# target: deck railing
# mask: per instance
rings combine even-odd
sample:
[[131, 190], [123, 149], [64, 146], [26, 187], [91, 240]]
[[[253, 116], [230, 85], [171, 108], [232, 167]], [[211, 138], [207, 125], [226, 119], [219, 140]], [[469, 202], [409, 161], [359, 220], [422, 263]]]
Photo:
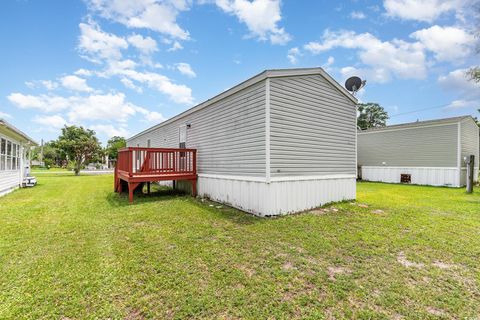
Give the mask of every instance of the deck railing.
[[177, 174], [182, 175], [196, 175], [196, 149], [153, 148], [133, 147], [128, 147], [119, 150], [118, 155], [117, 168], [118, 172], [122, 172], [130, 176], [149, 175], [173, 175]]

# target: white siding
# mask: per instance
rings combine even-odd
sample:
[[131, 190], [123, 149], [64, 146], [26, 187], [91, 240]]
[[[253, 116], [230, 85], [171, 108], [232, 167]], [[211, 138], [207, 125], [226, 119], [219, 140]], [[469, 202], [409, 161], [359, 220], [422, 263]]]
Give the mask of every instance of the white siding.
[[356, 174], [356, 145], [355, 141], [356, 129], [356, 109], [354, 103], [324, 78], [320, 75], [311, 75], [309, 76], [285, 77], [271, 79], [270, 86], [271, 97], [270, 102], [270, 113], [271, 129], [270, 133], [271, 165], [271, 177], [301, 175]]
[[16, 170], [14, 171], [0, 171], [0, 196], [6, 193], [7, 193], [13, 189], [19, 187], [20, 175], [20, 170]]
[[147, 139], [151, 140], [151, 147], [170, 147], [177, 148], [179, 141], [179, 127], [188, 123], [192, 126], [187, 130], [187, 148], [196, 148], [198, 173], [215, 174], [224, 174], [254, 176], [265, 176], [265, 81], [262, 81], [215, 103], [147, 133], [128, 141], [128, 146], [147, 146]]
[[457, 159], [458, 129], [457, 123], [439, 125], [398, 129], [392, 130], [386, 129], [378, 131], [362, 133], [358, 133], [358, 166], [420, 167], [457, 167]]

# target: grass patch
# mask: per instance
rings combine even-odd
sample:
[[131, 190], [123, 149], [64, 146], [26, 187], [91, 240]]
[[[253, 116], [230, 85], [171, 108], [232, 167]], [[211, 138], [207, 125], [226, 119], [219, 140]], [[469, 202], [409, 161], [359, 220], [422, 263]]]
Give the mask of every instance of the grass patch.
[[480, 313], [480, 189], [470, 196], [460, 189], [364, 183], [358, 184], [358, 203], [341, 203], [308, 213], [271, 219], [260, 219], [233, 209], [161, 189], [149, 196], [137, 196], [133, 205], [128, 204], [128, 198], [113, 193], [113, 176], [76, 176], [63, 174], [40, 176], [37, 188], [20, 190], [0, 199], [0, 319], [34, 318], [38, 319], [65, 318], [76, 319], [91, 318], [132, 319], [155, 318], [363, 318], [367, 319], [398, 318], [418, 319], [433, 318], [473, 318]]

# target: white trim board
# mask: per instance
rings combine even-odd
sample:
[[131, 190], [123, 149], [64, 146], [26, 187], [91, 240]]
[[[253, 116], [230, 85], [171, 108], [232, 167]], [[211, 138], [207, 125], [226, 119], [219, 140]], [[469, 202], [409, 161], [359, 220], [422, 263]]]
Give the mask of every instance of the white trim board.
[[[294, 181], [322, 180], [343, 179], [347, 179], [356, 178], [356, 174], [332, 174], [328, 175], [322, 175], [300, 176], [271, 177], [271, 182]], [[236, 180], [241, 181], [262, 182], [267, 183], [267, 179], [263, 177], [241, 176], [237, 176], [210, 174], [198, 174], [198, 177], [210, 178], [215, 179]]]

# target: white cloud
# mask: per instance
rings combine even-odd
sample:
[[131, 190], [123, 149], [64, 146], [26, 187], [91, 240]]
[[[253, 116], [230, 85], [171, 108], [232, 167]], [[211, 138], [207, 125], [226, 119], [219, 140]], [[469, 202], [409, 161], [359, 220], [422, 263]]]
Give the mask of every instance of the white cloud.
[[426, 29], [419, 30], [409, 35], [413, 38], [421, 42], [425, 47], [425, 48], [434, 53], [436, 59], [440, 61], [455, 61], [467, 57], [471, 52], [471, 48], [474, 42], [474, 35], [471, 34], [462, 29], [455, 27], [443, 27], [436, 25]]
[[333, 56], [329, 56], [327, 60], [326, 66], [331, 66], [335, 61], [335, 60]]
[[196, 77], [196, 74], [188, 63], [176, 63], [175, 66], [180, 73], [187, 76], [192, 78]]
[[24, 109], [31, 108], [38, 109], [44, 112], [54, 112], [66, 109], [70, 106], [70, 100], [61, 96], [49, 95], [42, 94], [37, 96], [31, 95], [25, 95], [21, 93], [12, 93], [6, 98], [13, 104], [20, 108]]
[[123, 78], [128, 78], [134, 85], [133, 81], [147, 85], [147, 86], [167, 95], [174, 102], [182, 104], [193, 104], [193, 99], [191, 89], [187, 86], [173, 83], [168, 77], [154, 72], [140, 72], [133, 69], [135, 63], [130, 60], [126, 60], [122, 61], [118, 61], [112, 62], [107, 70], [101, 75], [106, 77], [113, 76], [119, 76]]
[[[68, 117], [68, 121], [72, 123], [78, 123], [87, 120], [93, 121], [98, 120], [106, 120], [118, 122], [126, 122], [128, 118], [139, 113], [145, 115], [145, 109], [127, 101], [124, 93], [93, 94], [86, 96], [71, 96], [65, 97], [61, 96], [43, 95], [34, 96], [30, 95], [24, 95], [20, 93], [12, 93], [7, 97], [11, 102], [21, 108], [29, 108], [38, 109], [44, 112], [56, 112], [65, 110]], [[38, 118], [45, 120], [60, 120], [52, 116], [51, 118], [46, 117]]]
[[119, 60], [123, 56], [121, 51], [128, 48], [128, 44], [126, 40], [113, 34], [104, 32], [94, 21], [91, 20], [87, 23], [80, 23], [79, 25], [81, 33], [79, 40], [79, 49], [83, 56], [93, 62], [100, 63], [104, 60]]
[[470, 100], [461, 99], [457, 100], [453, 100], [449, 105], [444, 108], [447, 109], [460, 109], [477, 108], [477, 110], [480, 106], [480, 101], [478, 100]]
[[399, 78], [409, 79], [423, 79], [426, 75], [426, 59], [422, 44], [416, 42], [412, 43], [396, 39], [389, 41], [382, 41], [369, 33], [358, 34], [352, 31], [346, 31], [332, 32], [327, 30], [324, 34], [322, 42], [311, 42], [305, 45], [304, 49], [314, 54], [317, 54], [339, 47], [359, 50], [359, 59], [362, 63], [375, 70], [376, 75], [374, 80], [381, 82], [386, 82], [390, 80], [393, 75]]
[[141, 87], [135, 85], [130, 79], [126, 78], [123, 78], [119, 80], [124, 84], [124, 86], [135, 91], [142, 94], [143, 90]]
[[40, 116], [38, 115], [34, 117], [32, 121], [35, 123], [39, 124], [46, 127], [50, 129], [54, 129], [56, 131], [64, 127], [64, 125], [67, 125], [67, 121], [60, 115], [56, 114], [58, 115], [44, 116]]
[[93, 71], [81, 68], [77, 70], [73, 73], [78, 76], [83, 76], [88, 77], [94, 74], [94, 72]]
[[366, 16], [363, 12], [359, 11], [354, 11], [350, 13], [350, 17], [353, 19], [359, 19], [357, 20], [365, 19], [366, 17]]
[[93, 90], [92, 88], [87, 85], [86, 80], [77, 76], [73, 75], [69, 75], [61, 78], [60, 81], [63, 87], [73, 91], [86, 92], [92, 92]]
[[36, 80], [32, 81], [26, 81], [25, 83], [28, 88], [33, 89], [41, 87], [46, 89], [47, 90], [51, 91], [56, 89], [57, 87], [58, 89], [58, 83], [54, 81], [48, 80]]
[[137, 106], [136, 111], [144, 116], [145, 121], [150, 122], [157, 122], [157, 123], [165, 121], [167, 119], [160, 113], [155, 111], [151, 111], [144, 108], [138, 107]]
[[441, 76], [438, 78], [438, 82], [443, 89], [456, 92], [460, 95], [470, 97], [476, 97], [480, 98], [480, 83], [469, 81], [467, 77], [467, 73], [468, 69], [457, 69], [450, 72], [446, 75]]
[[384, 0], [384, 7], [388, 16], [409, 20], [414, 20], [426, 22], [432, 22], [443, 14], [460, 9], [463, 0]]
[[452, 101], [445, 109], [464, 109], [469, 108], [476, 109], [480, 108], [480, 84], [473, 81], [469, 81], [466, 74], [468, 69], [457, 69], [450, 72], [446, 75], [441, 76], [437, 79], [439, 84], [445, 91], [453, 92], [458, 98], [458, 99]]
[[70, 97], [71, 105], [70, 110], [68, 113], [69, 120], [72, 122], [78, 122], [84, 120], [113, 120], [121, 122], [125, 122], [129, 117], [135, 115], [137, 106], [124, 100], [126, 96], [122, 93], [115, 93], [117, 94], [93, 95], [85, 97]]
[[294, 47], [288, 50], [287, 57], [291, 64], [296, 64], [298, 61], [298, 57], [301, 56], [301, 53], [299, 48], [298, 47]]
[[10, 114], [0, 111], [0, 118], [12, 118], [12, 116]]
[[181, 40], [185, 40], [189, 39], [189, 33], [178, 25], [176, 21], [178, 14], [182, 11], [188, 10], [190, 1], [186, 0], [138, 0], [134, 1], [124, 0], [86, 0], [90, 10], [98, 13], [103, 17], [121, 23], [130, 28], [143, 28], [155, 31]]
[[172, 52], [183, 49], [183, 46], [179, 43], [181, 42], [175, 41], [174, 41], [172, 45], [169, 49], [167, 49], [168, 52]]
[[136, 34], [129, 36], [127, 39], [130, 44], [139, 50], [142, 54], [146, 55], [150, 55], [158, 50], [156, 41], [150, 37], [142, 37], [144, 36], [137, 34]]
[[280, 0], [255, 0], [251, 1], [245, 0], [216, 0], [215, 3], [225, 12], [236, 16], [241, 22], [245, 23], [252, 36], [264, 41], [268, 40], [273, 44], [285, 44], [291, 40], [291, 36], [283, 28], [278, 26], [278, 24], [281, 20], [281, 5]]
[[97, 125], [92, 125], [88, 127], [98, 133], [103, 134], [109, 138], [115, 136], [128, 137], [130, 134], [128, 130], [125, 126], [114, 125], [110, 124], [95, 124]]

